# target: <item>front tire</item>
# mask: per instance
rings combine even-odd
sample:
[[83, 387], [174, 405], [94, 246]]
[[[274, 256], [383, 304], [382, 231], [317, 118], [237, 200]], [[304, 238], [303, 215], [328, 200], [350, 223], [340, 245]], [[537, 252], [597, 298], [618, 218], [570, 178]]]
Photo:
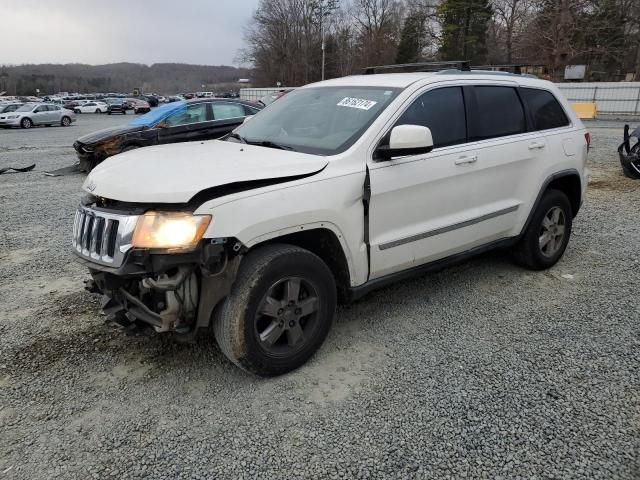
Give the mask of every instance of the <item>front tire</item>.
[[291, 245], [277, 244], [263, 247], [251, 252], [242, 260], [232, 291], [224, 301], [218, 314], [214, 320], [214, 333], [221, 350], [229, 359], [244, 370], [262, 376], [273, 376], [286, 373], [303, 365], [322, 345], [332, 325], [336, 306], [336, 286], [331, 271], [321, 259], [309, 251]]
[[70, 126], [71, 124], [71, 120], [69, 117], [65, 116], [61, 118], [61, 126], [66, 127]]
[[33, 122], [28, 118], [25, 118], [21, 120], [20, 124], [21, 128], [25, 129], [29, 129], [33, 126]]
[[573, 215], [571, 205], [566, 195], [558, 190], [549, 190], [544, 195], [534, 213], [530, 223], [521, 239], [515, 248], [514, 255], [516, 262], [525, 267], [534, 270], [542, 270], [550, 267], [557, 263], [564, 253], [570, 238], [572, 226]]

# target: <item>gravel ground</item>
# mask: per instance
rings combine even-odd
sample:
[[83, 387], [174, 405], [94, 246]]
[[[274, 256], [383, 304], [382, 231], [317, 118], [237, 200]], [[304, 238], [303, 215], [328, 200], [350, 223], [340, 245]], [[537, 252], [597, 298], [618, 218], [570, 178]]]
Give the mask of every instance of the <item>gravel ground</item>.
[[104, 325], [97, 298], [82, 291], [85, 270], [74, 263], [68, 247], [72, 218], [83, 176], [45, 177], [42, 171], [74, 163], [71, 142], [83, 133], [125, 121], [119, 117], [82, 115], [73, 127], [0, 131], [0, 166], [38, 164], [34, 172], [0, 177], [0, 478], [24, 479], [69, 478], [505, 478], [640, 479], [640, 308], [636, 293], [640, 282], [640, 263], [636, 260], [640, 236], [640, 183], [622, 177], [614, 149], [622, 136], [620, 122], [593, 123], [592, 184], [565, 257], [553, 270], [535, 273], [516, 268], [501, 252], [483, 256], [460, 266], [377, 291], [357, 303], [339, 308], [336, 325], [322, 349], [306, 366], [287, 376], [266, 380], [247, 375], [224, 359], [211, 336], [204, 336], [194, 345], [175, 344], [169, 337], [132, 338]]

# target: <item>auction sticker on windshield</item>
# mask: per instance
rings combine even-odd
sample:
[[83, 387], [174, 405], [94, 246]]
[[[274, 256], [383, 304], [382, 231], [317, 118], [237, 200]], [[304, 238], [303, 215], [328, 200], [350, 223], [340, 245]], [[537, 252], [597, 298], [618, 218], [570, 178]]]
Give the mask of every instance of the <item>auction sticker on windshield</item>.
[[372, 108], [378, 102], [370, 100], [346, 97], [340, 101], [336, 106], [342, 106], [351, 108], [355, 108], [364, 110], [368, 110]]

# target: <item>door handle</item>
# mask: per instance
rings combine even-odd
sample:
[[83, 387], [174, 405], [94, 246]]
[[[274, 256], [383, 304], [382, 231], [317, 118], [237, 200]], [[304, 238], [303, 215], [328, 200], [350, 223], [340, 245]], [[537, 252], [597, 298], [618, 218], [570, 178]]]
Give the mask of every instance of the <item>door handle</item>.
[[477, 161], [477, 155], [469, 156], [464, 155], [459, 157], [459, 158], [455, 160], [455, 164], [458, 165], [469, 164], [473, 163]]
[[531, 150], [538, 149], [543, 149], [545, 146], [545, 144], [541, 142], [534, 142], [530, 144], [529, 144], [528, 148]]

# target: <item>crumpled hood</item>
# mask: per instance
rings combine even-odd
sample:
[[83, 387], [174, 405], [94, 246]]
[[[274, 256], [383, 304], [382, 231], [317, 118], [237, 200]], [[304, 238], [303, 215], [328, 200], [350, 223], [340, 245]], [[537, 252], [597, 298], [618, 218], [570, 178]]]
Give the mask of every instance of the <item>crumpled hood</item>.
[[83, 136], [77, 139], [77, 141], [83, 144], [88, 145], [96, 143], [106, 139], [109, 139], [115, 136], [142, 130], [146, 127], [135, 125], [125, 124], [119, 126], [103, 129]]
[[83, 189], [94, 195], [118, 201], [141, 203], [186, 203], [201, 191], [215, 187], [242, 182], [276, 179], [313, 174], [323, 169], [328, 162], [325, 158], [313, 155], [218, 140], [182, 143], [141, 148], [110, 157], [94, 168], [83, 184]]

